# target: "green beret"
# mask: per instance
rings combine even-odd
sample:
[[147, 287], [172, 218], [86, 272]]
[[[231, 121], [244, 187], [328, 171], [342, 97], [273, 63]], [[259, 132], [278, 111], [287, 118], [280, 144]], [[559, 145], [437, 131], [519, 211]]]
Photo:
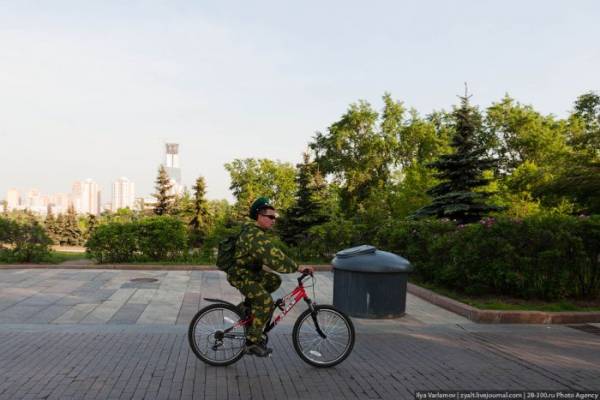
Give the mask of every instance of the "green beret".
[[253, 202], [250, 208], [249, 213], [250, 218], [256, 220], [258, 217], [258, 213], [262, 210], [270, 208], [271, 209], [275, 209], [268, 198], [264, 197], [260, 197]]

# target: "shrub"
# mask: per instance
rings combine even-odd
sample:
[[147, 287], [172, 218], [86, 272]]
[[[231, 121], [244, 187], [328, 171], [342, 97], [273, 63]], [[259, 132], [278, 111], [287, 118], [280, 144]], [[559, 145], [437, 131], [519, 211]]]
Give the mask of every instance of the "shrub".
[[41, 262], [49, 258], [50, 254], [49, 246], [52, 242], [41, 225], [37, 221], [33, 220], [21, 222], [4, 218], [0, 218], [0, 260], [6, 262]]
[[86, 244], [88, 254], [101, 263], [110, 262], [155, 261], [180, 259], [185, 257], [187, 252], [187, 237], [186, 228], [182, 221], [170, 216], [155, 216], [135, 221], [123, 222], [115, 221], [100, 225], [92, 233]]
[[140, 253], [137, 242], [137, 230], [136, 223], [130, 222], [110, 222], [98, 226], [90, 236], [85, 245], [87, 254], [101, 263], [112, 262], [131, 262], [135, 260], [135, 256]]
[[521, 220], [507, 218], [485, 219], [479, 223], [464, 226], [435, 221], [401, 222], [382, 228], [377, 238], [377, 243], [380, 248], [398, 253], [411, 261], [420, 279], [462, 292], [475, 295], [489, 294], [550, 300], [569, 298], [600, 298], [600, 218], [580, 218], [557, 215], [538, 215]]
[[183, 256], [187, 249], [187, 236], [186, 227], [183, 222], [173, 217], [167, 216], [155, 216], [143, 219], [137, 224], [137, 238], [140, 251], [144, 258], [155, 261], [166, 260], [173, 260]]

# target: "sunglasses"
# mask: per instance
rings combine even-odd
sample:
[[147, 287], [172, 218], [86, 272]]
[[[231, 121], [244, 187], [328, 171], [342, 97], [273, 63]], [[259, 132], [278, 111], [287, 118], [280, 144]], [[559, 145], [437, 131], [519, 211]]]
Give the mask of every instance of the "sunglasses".
[[270, 220], [274, 220], [278, 217], [274, 215], [260, 214], [261, 215], [270, 219]]

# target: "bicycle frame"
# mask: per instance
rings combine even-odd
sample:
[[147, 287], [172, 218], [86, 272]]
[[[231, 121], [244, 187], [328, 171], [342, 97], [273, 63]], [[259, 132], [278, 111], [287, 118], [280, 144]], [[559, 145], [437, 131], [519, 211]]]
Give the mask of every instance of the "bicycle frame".
[[299, 284], [292, 292], [280, 299], [275, 302], [274, 307], [278, 308], [282, 313], [278, 314], [274, 320], [270, 320], [265, 329], [264, 332], [267, 333], [275, 327], [300, 300], [304, 300], [308, 304], [309, 308], [313, 309], [313, 302], [308, 296], [301, 280], [299, 278]]
[[[265, 335], [272, 330], [291, 310], [300, 300], [304, 300], [311, 311], [311, 315], [318, 333], [322, 338], [326, 338], [326, 335], [321, 330], [317, 319], [313, 301], [308, 297], [302, 280], [307, 276], [312, 276], [312, 274], [303, 273], [301, 277], [298, 278], [298, 286], [290, 293], [275, 301], [273, 313], [277, 307], [282, 313], [277, 315], [275, 319], [272, 319], [273, 312], [264, 330]], [[222, 333], [225, 336], [229, 336], [228, 333], [239, 326], [250, 325], [253, 319], [252, 315], [240, 320]], [[206, 300], [214, 302], [221, 302], [229, 304], [234, 304], [217, 299], [212, 299], [206, 298]]]

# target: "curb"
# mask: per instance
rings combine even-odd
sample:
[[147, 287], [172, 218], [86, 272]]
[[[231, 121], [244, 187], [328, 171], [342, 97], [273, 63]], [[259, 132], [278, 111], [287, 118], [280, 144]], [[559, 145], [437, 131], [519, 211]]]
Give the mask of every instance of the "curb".
[[510, 311], [482, 310], [438, 294], [424, 288], [408, 283], [408, 292], [431, 303], [462, 316], [476, 323], [507, 324], [571, 324], [594, 323], [600, 322], [600, 312], [554, 312], [532, 311]]

